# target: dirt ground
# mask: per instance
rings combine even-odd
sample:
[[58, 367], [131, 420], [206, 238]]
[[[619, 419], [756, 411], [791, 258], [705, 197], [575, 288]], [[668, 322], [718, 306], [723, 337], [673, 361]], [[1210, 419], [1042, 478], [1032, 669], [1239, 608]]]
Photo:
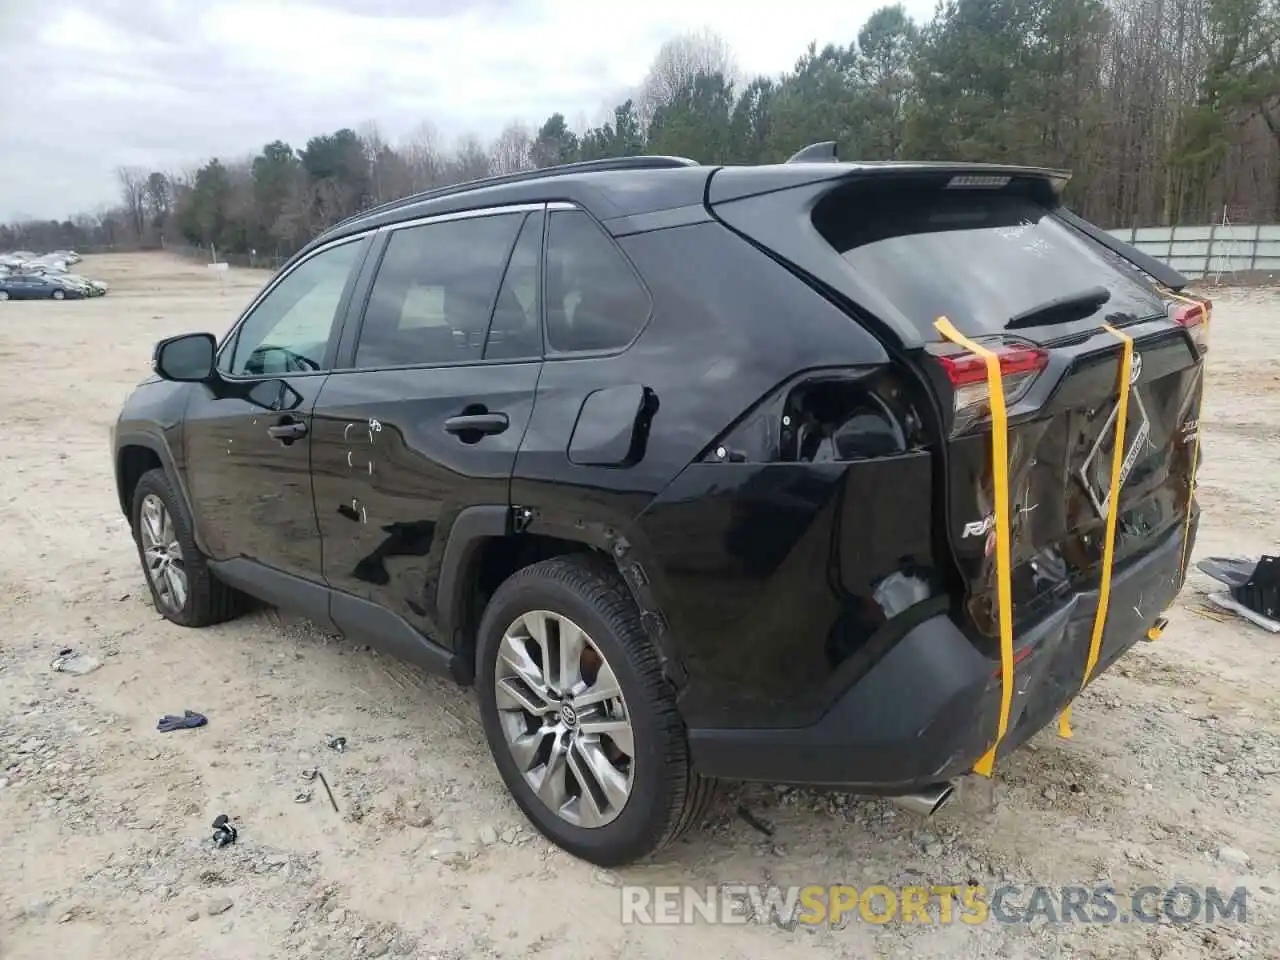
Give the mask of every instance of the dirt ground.
[[[733, 789], [708, 823], [655, 863], [610, 873], [571, 859], [533, 834], [506, 793], [486, 751], [473, 695], [270, 610], [205, 632], [174, 627], [155, 614], [114, 491], [107, 430], [132, 386], [146, 374], [153, 341], [181, 331], [224, 331], [267, 275], [234, 269], [222, 278], [200, 266], [156, 254], [90, 257], [77, 269], [112, 285], [105, 299], [0, 304], [0, 410], [4, 411], [0, 536], [0, 958], [350, 958], [354, 957], [505, 958], [988, 957], [1280, 957], [1280, 636], [1199, 613], [1209, 580], [1194, 572], [1161, 642], [1140, 645], [1077, 702], [1072, 741], [1048, 731], [998, 764], [995, 781], [964, 784], [959, 800], [927, 824], [875, 800], [764, 787]], [[672, 927], [621, 925], [621, 885], [729, 882], [1035, 885], [1246, 885], [1248, 921], [1070, 924], [852, 924], [837, 930], [767, 925]], [[1280, 538], [1280, 293], [1216, 290], [1201, 490], [1204, 518], [1196, 555], [1276, 553]], [[101, 659], [103, 668], [82, 677], [52, 671], [51, 660], [65, 646]], [[188, 707], [208, 715], [206, 728], [159, 734], [155, 719]], [[213, 850], [209, 824], [221, 812], [241, 826], [238, 844]], [[342, 813], [300, 771], [317, 765], [326, 776]], [[769, 837], [736, 813], [740, 804], [773, 829]], [[325, 748], [329, 735], [346, 736], [345, 753]]]

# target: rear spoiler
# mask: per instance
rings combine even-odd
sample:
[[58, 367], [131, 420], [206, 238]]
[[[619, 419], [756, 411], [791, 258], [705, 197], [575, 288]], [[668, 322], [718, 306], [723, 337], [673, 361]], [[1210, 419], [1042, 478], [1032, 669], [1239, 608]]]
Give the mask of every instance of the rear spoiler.
[[1188, 285], [1189, 280], [1175, 269], [1150, 256], [1131, 244], [1125, 242], [1076, 215], [1064, 207], [1060, 207], [1056, 212], [1060, 219], [1074, 228], [1112, 251], [1162, 284], [1176, 291], [1180, 291]]

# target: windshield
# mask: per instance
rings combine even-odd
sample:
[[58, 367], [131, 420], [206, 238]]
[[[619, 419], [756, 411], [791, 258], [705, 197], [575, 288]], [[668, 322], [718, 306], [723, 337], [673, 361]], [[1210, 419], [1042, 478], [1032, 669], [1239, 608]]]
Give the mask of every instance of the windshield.
[[[1016, 325], [1018, 334], [1042, 341], [1094, 329], [1104, 322], [1118, 323], [1164, 314], [1165, 304], [1152, 285], [1126, 261], [1057, 219], [1049, 208], [1027, 196], [985, 190], [879, 186], [873, 192], [866, 183], [821, 203], [814, 215], [815, 226], [850, 265], [912, 321], [918, 323], [924, 340], [937, 340], [932, 324], [940, 316], [947, 316], [961, 332], [973, 336], [1005, 332], [1012, 318], [1024, 318]], [[1040, 313], [1041, 308], [1060, 300], [1082, 303], [1082, 293], [1097, 292], [1094, 301], [1064, 317], [1061, 310]]]

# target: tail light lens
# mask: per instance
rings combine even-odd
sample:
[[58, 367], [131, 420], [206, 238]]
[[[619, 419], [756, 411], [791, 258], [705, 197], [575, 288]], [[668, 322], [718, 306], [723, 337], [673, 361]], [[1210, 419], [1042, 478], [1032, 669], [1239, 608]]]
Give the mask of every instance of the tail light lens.
[[[930, 344], [928, 351], [939, 365], [953, 388], [954, 415], [952, 433], [957, 435], [989, 415], [991, 397], [987, 379], [986, 360], [982, 357], [952, 343]], [[1006, 406], [1017, 403], [1048, 363], [1048, 355], [1044, 350], [1024, 342], [1007, 337], [984, 338], [977, 343], [997, 354]]]
[[1202, 355], [1208, 350], [1208, 322], [1212, 306], [1211, 300], [1201, 299], [1193, 302], [1183, 300], [1171, 302], [1168, 308], [1170, 318], [1186, 329]]

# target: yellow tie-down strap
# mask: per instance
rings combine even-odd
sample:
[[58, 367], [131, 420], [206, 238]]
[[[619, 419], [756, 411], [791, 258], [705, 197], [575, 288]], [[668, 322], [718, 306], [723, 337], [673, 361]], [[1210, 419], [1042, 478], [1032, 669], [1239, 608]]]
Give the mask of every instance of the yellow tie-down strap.
[[974, 766], [973, 771], [985, 777], [991, 777], [997, 747], [1006, 734], [1013, 692], [1013, 643], [1011, 577], [1010, 512], [1009, 505], [1007, 413], [998, 355], [963, 336], [946, 317], [939, 317], [933, 325], [942, 336], [984, 360], [990, 399], [990, 411], [992, 431], [991, 462], [993, 476], [998, 615], [1001, 673], [1001, 703], [996, 738], [989, 749]]
[[[1086, 686], [1098, 661], [1108, 613], [1114, 557], [1114, 550], [1125, 443], [1133, 350], [1132, 337], [1105, 323], [1104, 328], [1123, 342], [1123, 353], [1118, 376], [1117, 416], [1114, 428], [1113, 456], [1107, 507], [1105, 539], [1098, 602], [1087, 659], [1080, 689]], [[1059, 715], [1058, 730], [1060, 736], [1068, 738], [1072, 735], [1070, 724], [1071, 704]]]

